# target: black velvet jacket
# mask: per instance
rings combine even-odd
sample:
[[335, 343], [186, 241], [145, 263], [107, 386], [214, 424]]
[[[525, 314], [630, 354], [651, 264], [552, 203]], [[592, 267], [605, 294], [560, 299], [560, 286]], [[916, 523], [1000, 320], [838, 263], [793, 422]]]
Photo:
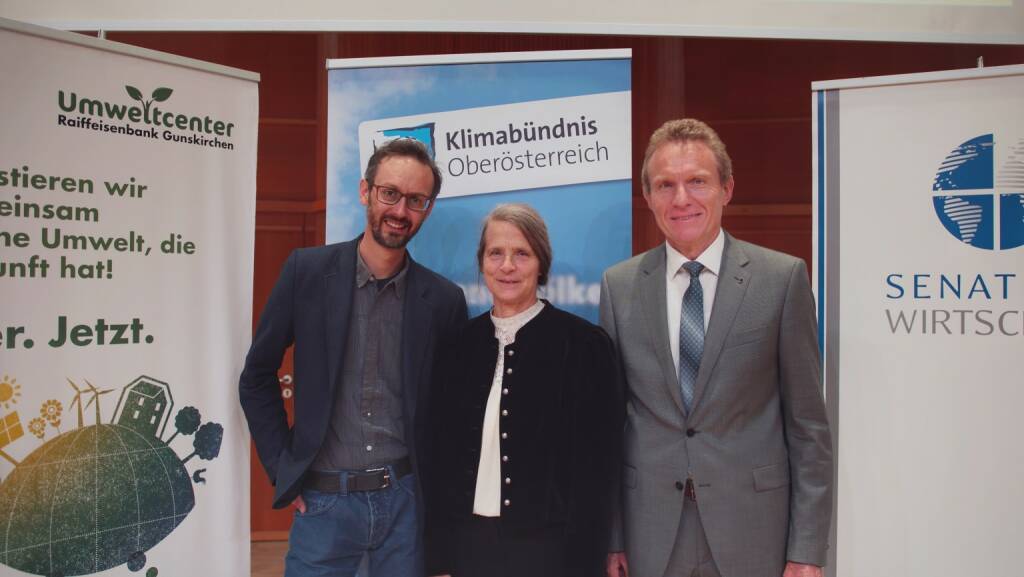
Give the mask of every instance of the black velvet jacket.
[[[624, 415], [622, 382], [611, 340], [601, 328], [546, 303], [541, 312], [518, 331], [515, 342], [506, 347], [499, 422], [501, 434], [501, 529], [519, 531], [557, 527], [565, 531], [565, 575], [603, 576], [609, 528], [609, 505], [616, 486]], [[484, 412], [496, 365], [498, 345], [489, 313], [471, 319], [439, 364], [432, 391], [432, 430], [429, 456], [421, 466], [427, 498], [427, 567], [429, 576], [451, 572], [453, 526], [472, 515]]]

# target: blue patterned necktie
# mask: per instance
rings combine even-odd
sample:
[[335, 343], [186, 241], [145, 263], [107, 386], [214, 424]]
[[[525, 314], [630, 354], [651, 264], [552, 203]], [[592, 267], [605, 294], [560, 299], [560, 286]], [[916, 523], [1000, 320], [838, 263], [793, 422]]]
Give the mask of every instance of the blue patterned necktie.
[[694, 386], [699, 369], [704, 346], [704, 337], [705, 333], [704, 320], [703, 291], [699, 278], [704, 266], [695, 260], [682, 264], [683, 268], [690, 274], [690, 283], [683, 297], [680, 319], [679, 340], [679, 381], [684, 408], [688, 416], [691, 410], [694, 397]]

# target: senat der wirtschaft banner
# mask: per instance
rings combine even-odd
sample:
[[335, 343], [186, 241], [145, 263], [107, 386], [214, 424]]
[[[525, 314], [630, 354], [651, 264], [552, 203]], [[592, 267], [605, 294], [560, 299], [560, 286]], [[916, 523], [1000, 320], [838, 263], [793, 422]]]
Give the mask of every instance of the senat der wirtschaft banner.
[[837, 505], [834, 574], [844, 577], [877, 574], [937, 577], [1020, 574], [1019, 520], [1024, 514], [1024, 422], [1020, 415], [1024, 399], [1024, 152], [1024, 65], [814, 83], [816, 256], [817, 292], [825, 346], [826, 391], [837, 441]]
[[328, 214], [327, 236], [329, 242], [351, 239], [365, 227], [365, 210], [358, 202], [358, 182], [374, 147], [394, 138], [414, 138], [428, 146], [444, 176], [438, 204], [409, 248], [415, 259], [462, 285], [473, 314], [490, 307], [490, 296], [476, 267], [476, 249], [483, 217], [498, 204], [521, 201], [536, 207], [547, 222], [555, 255], [548, 286], [540, 293], [554, 304], [596, 321], [601, 275], [606, 267], [631, 256], [631, 205], [630, 68], [629, 51], [585, 51], [344, 60], [329, 61]]
[[0, 20], [0, 108], [5, 116], [0, 139], [0, 294], [4, 303], [0, 317], [0, 573], [6, 576], [249, 575], [248, 434], [238, 406], [236, 382], [250, 335], [252, 286], [258, 75], [72, 34]]

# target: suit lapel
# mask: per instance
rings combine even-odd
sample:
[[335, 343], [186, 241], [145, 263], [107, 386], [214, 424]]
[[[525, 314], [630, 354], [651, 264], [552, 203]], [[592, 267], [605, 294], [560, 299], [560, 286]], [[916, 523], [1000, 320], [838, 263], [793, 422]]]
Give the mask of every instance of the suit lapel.
[[737, 313], [741, 306], [749, 281], [750, 271], [745, 267], [750, 261], [737, 243], [727, 233], [725, 240], [722, 263], [712, 311], [705, 337], [705, 343], [700, 367], [695, 384], [694, 405], [694, 413], [701, 409], [700, 402], [705, 395], [713, 371], [717, 363], [725, 341], [734, 323]]
[[401, 373], [403, 392], [404, 413], [408, 416], [408, 422], [414, 422], [418, 393], [418, 382], [430, 335], [433, 307], [429, 297], [429, 288], [423, 281], [421, 266], [410, 259], [410, 266], [407, 275], [407, 284], [403, 312], [403, 325], [401, 339], [402, 345], [401, 352], [402, 360]]
[[325, 275], [325, 301], [324, 305], [326, 313], [325, 336], [325, 343], [328, 366], [328, 384], [332, 392], [337, 383], [338, 373], [344, 353], [344, 349], [350, 324], [349, 320], [354, 289], [355, 262], [358, 239], [340, 245], [330, 259]]
[[661, 369], [670, 395], [681, 413], [684, 413], [677, 373], [672, 360], [666, 313], [666, 256], [664, 244], [646, 253], [640, 267], [641, 276], [639, 280], [642, 305], [646, 319], [646, 325], [650, 333]]

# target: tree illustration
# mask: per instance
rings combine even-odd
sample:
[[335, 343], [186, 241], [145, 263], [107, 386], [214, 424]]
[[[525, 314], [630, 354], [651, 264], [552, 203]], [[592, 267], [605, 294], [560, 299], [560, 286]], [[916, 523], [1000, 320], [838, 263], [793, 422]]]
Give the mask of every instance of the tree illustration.
[[201, 416], [199, 410], [191, 406], [186, 406], [179, 410], [175, 418], [175, 424], [176, 432], [165, 442], [169, 445], [178, 434], [192, 435], [199, 428], [201, 421]]
[[141, 551], [136, 551], [129, 556], [126, 565], [129, 570], [133, 572], [139, 571], [145, 567], [146, 559], [145, 553]]
[[172, 89], [164, 87], [158, 88], [153, 91], [151, 95], [151, 100], [148, 101], [144, 100], [143, 93], [137, 88], [126, 84], [125, 88], [127, 92], [133, 99], [143, 103], [145, 117], [148, 118], [150, 107], [153, 102], [163, 102], [169, 98], [173, 91]]
[[193, 442], [194, 452], [187, 457], [181, 462], [185, 463], [194, 456], [198, 456], [202, 459], [209, 460], [216, 458], [219, 454], [223, 436], [223, 429], [222, 425], [212, 422], [207, 422], [201, 426], [195, 434], [195, 437]]

